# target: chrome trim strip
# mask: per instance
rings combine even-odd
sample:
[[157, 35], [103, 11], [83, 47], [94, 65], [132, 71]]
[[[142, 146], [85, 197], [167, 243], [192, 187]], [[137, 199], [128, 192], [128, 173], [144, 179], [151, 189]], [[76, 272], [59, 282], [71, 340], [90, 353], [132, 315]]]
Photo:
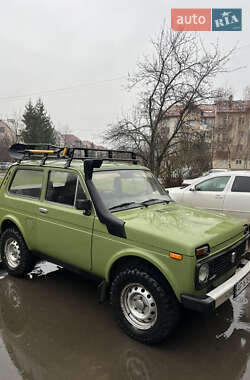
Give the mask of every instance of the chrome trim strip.
[[229, 279], [222, 284], [217, 287], [213, 290], [206, 294], [206, 296], [213, 298], [215, 301], [215, 308], [216, 308], [226, 301], [227, 299], [233, 295], [234, 287], [234, 285], [250, 272], [250, 260], [244, 267], [239, 270]]

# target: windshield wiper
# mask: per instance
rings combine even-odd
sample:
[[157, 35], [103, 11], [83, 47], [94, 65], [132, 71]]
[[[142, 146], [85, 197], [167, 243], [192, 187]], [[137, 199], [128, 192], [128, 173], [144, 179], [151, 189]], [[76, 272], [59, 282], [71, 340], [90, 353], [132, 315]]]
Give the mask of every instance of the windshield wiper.
[[146, 206], [149, 206], [150, 204], [157, 203], [169, 203], [169, 201], [167, 200], [156, 198], [151, 198], [153, 199], [149, 199], [142, 202], [140, 203]]
[[109, 210], [113, 210], [113, 209], [125, 207], [130, 205], [135, 204], [141, 206], [143, 202], [141, 203], [133, 201], [134, 202], [127, 202], [116, 205], [109, 208]]

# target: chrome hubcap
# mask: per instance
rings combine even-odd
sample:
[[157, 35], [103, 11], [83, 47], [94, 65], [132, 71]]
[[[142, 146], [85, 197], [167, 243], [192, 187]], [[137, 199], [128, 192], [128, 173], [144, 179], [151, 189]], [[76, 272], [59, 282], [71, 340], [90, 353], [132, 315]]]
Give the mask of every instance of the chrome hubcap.
[[139, 329], [146, 330], [152, 327], [155, 323], [157, 319], [157, 308], [156, 303], [152, 295], [145, 287], [138, 283], [134, 283], [126, 285], [122, 291], [120, 300], [122, 309], [125, 317], [133, 326]]
[[6, 241], [5, 246], [5, 254], [6, 260], [9, 266], [14, 269], [17, 268], [20, 263], [21, 255], [21, 253], [19, 245], [17, 241], [13, 238], [10, 238]]

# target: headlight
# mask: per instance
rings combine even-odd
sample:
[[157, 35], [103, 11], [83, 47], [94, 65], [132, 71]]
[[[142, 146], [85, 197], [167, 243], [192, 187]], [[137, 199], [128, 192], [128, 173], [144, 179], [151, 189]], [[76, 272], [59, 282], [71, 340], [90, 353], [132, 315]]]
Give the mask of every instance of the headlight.
[[209, 265], [206, 263], [200, 266], [198, 274], [198, 278], [200, 285], [205, 285], [207, 283], [209, 276]]
[[201, 257], [199, 256], [205, 255], [210, 253], [210, 250], [209, 245], [205, 245], [200, 247], [199, 247], [195, 249], [195, 253], [196, 257]]

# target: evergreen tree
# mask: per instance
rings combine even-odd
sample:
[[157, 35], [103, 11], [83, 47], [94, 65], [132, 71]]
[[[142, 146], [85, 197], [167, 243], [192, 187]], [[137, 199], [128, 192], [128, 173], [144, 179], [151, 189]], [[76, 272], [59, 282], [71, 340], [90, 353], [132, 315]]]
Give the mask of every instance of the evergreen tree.
[[25, 128], [22, 133], [22, 137], [25, 143], [48, 143], [55, 144], [55, 130], [51, 120], [45, 109], [44, 104], [40, 98], [34, 106], [31, 101], [25, 106], [25, 111], [23, 115], [23, 119], [22, 120], [25, 125]]

